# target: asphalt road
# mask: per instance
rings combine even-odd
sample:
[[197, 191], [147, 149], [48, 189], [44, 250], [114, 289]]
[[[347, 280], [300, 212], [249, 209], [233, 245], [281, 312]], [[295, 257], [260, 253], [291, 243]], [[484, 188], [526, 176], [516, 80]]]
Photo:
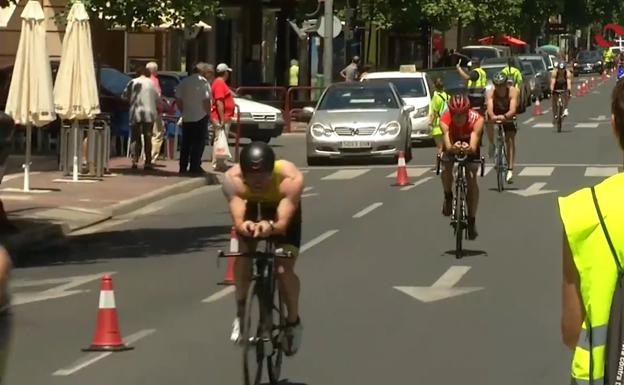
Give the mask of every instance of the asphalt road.
[[[414, 148], [414, 160], [408, 165], [414, 187], [407, 189], [392, 187], [395, 166], [341, 165], [312, 168], [305, 167], [304, 135], [295, 134], [282, 137], [274, 143], [277, 153], [304, 167], [307, 186], [304, 199], [303, 252], [296, 266], [302, 280], [301, 312], [305, 330], [302, 351], [283, 365], [284, 384], [310, 385], [445, 384], [495, 385], [557, 384], [568, 383], [570, 355], [559, 339], [561, 230], [555, 199], [621, 170], [622, 160], [608, 122], [610, 91], [615, 81], [611, 80], [572, 103], [563, 134], [548, 126], [551, 114], [533, 118], [529, 112], [521, 116], [515, 182], [510, 192], [496, 193], [494, 172], [481, 179], [481, 203], [477, 221], [481, 237], [467, 245], [471, 252], [461, 261], [451, 255], [455, 245], [448, 220], [440, 215], [442, 196], [440, 181], [431, 170], [434, 148], [421, 146]], [[12, 280], [17, 328], [6, 382], [11, 385], [208, 384], [231, 385], [242, 383], [240, 350], [227, 341], [235, 308], [232, 294], [215, 284], [222, 280], [226, 264], [216, 265], [216, 250], [227, 247], [230, 221], [219, 187], [212, 186], [157, 203], [131, 215], [86, 231], [68, 243], [29, 257], [31, 266], [16, 269]], [[122, 334], [132, 342], [135, 350], [107, 355], [79, 351], [91, 343], [98, 301], [99, 275], [112, 271]]]

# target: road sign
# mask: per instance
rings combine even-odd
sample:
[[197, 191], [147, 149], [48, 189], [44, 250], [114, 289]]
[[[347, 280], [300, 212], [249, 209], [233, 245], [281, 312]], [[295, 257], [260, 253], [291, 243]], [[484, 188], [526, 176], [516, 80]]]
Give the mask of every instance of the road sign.
[[[342, 30], [342, 23], [338, 17], [334, 16], [333, 21], [333, 38], [334, 38], [338, 37]], [[319, 22], [317, 32], [321, 37], [325, 37], [325, 16], [321, 17]]]

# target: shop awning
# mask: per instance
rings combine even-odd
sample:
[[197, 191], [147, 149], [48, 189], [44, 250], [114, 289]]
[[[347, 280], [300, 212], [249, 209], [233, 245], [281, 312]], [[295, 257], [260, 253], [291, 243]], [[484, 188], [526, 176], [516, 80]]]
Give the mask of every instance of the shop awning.
[[480, 43], [485, 44], [492, 44], [492, 43], [494, 40], [494, 36], [487, 36], [478, 40]]
[[523, 46], [528, 44], [522, 40], [518, 38], [513, 37], [508, 35], [502, 35], [500, 39], [502, 41], [501, 42], [519, 46]]

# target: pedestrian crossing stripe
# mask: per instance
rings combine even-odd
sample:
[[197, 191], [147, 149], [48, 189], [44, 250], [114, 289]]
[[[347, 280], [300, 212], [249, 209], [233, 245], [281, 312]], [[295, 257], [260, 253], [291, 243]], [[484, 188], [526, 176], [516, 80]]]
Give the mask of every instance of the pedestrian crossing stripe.
[[554, 171], [554, 167], [526, 167], [520, 172], [519, 176], [551, 176]]
[[322, 178], [322, 180], [348, 180], [356, 178], [370, 171], [370, 169], [348, 169], [346, 170], [340, 170], [333, 173]]
[[618, 168], [616, 167], [587, 167], [584, 175], [587, 177], [609, 177], [618, 173]]
[[[407, 168], [407, 173], [408, 177], [419, 177], [432, 170], [430, 169], [432, 168]], [[394, 171], [394, 172], [388, 175], [387, 174], [387, 178], [396, 178], [397, 176], [397, 171]]]
[[551, 123], [538, 123], [532, 126], [535, 128], [554, 128], [554, 125]]
[[598, 127], [600, 123], [579, 123], [574, 126], [576, 128], [598, 128]]

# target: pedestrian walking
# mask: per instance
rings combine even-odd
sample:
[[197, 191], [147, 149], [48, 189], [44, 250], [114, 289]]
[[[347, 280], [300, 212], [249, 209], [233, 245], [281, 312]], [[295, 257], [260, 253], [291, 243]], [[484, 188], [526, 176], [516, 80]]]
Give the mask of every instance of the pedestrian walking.
[[429, 121], [432, 128], [432, 135], [437, 149], [436, 156], [443, 153], [443, 132], [440, 123], [440, 117], [446, 108], [450, 95], [445, 92], [444, 87], [443, 79], [439, 77], [435, 79], [434, 84], [435, 89], [429, 107]]
[[[624, 315], [624, 227], [624, 204], [621, 198], [624, 194], [624, 173], [619, 173], [590, 188], [584, 188], [566, 197], [559, 199], [559, 207], [564, 229], [563, 244], [562, 318], [561, 322], [563, 341], [574, 353], [571, 372], [573, 384], [617, 384], [621, 373]], [[619, 81], [613, 91], [611, 108], [612, 114], [611, 123], [620, 148], [624, 151], [624, 81]]]
[[340, 74], [346, 82], [353, 82], [358, 81], [359, 77], [359, 68], [360, 60], [359, 56], [354, 56], [351, 63], [340, 72]]
[[229, 149], [228, 141], [231, 124], [232, 119], [234, 115], [235, 103], [232, 93], [227, 83], [232, 70], [226, 63], [220, 63], [216, 69], [216, 77], [212, 84], [213, 101], [211, 111], [211, 117], [212, 125], [215, 131], [215, 142], [213, 148], [212, 164], [215, 171], [224, 171], [227, 167], [226, 162], [232, 159]]
[[201, 174], [206, 173], [201, 167], [203, 153], [205, 145], [208, 126], [209, 115], [211, 106], [211, 87], [208, 79], [212, 68], [209, 64], [201, 62], [194, 67], [193, 74], [182, 81], [176, 89], [177, 106], [182, 113], [182, 141], [179, 165], [179, 172], [182, 174], [189, 172], [196, 174]]
[[[146, 158], [144, 167], [146, 170], [153, 169], [152, 160], [152, 134], [153, 128], [157, 115], [158, 92], [149, 77], [149, 72], [143, 64], [137, 67], [137, 78], [131, 80], [126, 87], [122, 95], [123, 98], [129, 101], [130, 106], [129, 117], [131, 127], [132, 153], [132, 168], [136, 170], [142, 150]], [[143, 136], [143, 146], [141, 140], [141, 136]]]
[[158, 76], [158, 64], [152, 61], [146, 64], [146, 67], [150, 74], [150, 79], [156, 89], [158, 94], [157, 113], [153, 127], [152, 140], [152, 162], [158, 160], [164, 140], [164, 124], [162, 119], [162, 115], [164, 111], [162, 100], [162, 92], [160, 82]]
[[2, 247], [0, 247], [0, 384], [2, 384], [5, 376], [7, 362], [9, 354], [9, 350], [11, 342], [12, 326], [12, 315], [10, 309], [10, 298], [8, 290], [8, 283], [10, 270], [12, 265], [10, 257], [7, 251]]

